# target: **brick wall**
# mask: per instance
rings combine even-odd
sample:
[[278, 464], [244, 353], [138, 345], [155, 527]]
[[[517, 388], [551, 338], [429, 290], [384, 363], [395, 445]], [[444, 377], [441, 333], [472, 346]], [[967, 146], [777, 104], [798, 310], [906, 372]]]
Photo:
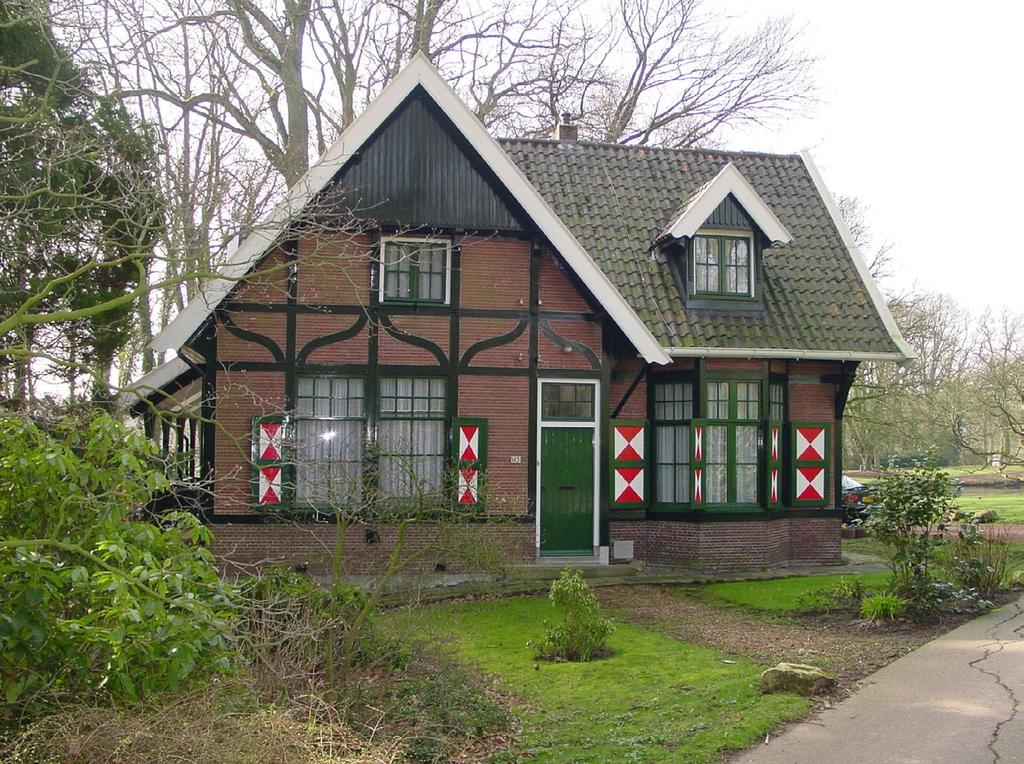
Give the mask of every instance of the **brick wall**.
[[[223, 361], [253, 361], [274, 362], [274, 357], [268, 348], [263, 345], [238, 336], [222, 323], [217, 325], [218, 360]], [[238, 329], [264, 336], [272, 340], [283, 353], [285, 346], [285, 317], [281, 313], [231, 312], [229, 315], [232, 322]]]
[[369, 301], [369, 271], [371, 261], [376, 257], [377, 251], [371, 244], [369, 237], [362, 235], [312, 233], [301, 236], [299, 241], [297, 279], [299, 303], [326, 304], [366, 305]]
[[[515, 340], [495, 347], [476, 352], [470, 360], [470, 367], [488, 366], [493, 367], [526, 369], [528, 365], [529, 337], [529, 330], [527, 326]], [[503, 335], [515, 329], [520, 324], [519, 320], [469, 317], [461, 317], [460, 322], [460, 353], [465, 354], [474, 344]]]
[[[487, 466], [488, 483], [487, 494], [492, 510], [521, 515], [527, 512], [527, 490], [529, 442], [529, 379], [525, 377], [461, 376], [459, 382], [459, 417], [482, 417], [488, 419]], [[520, 456], [519, 464], [511, 464], [512, 456]]]
[[[444, 572], [464, 572], [502, 564], [530, 562], [534, 559], [534, 527], [531, 523], [497, 522], [461, 525], [413, 524], [404, 528], [403, 548], [409, 557], [420, 555], [403, 573], [426, 573], [438, 571], [442, 565]], [[214, 537], [213, 551], [228, 570], [251, 571], [253, 567], [269, 564], [304, 565], [314, 574], [330, 573], [338, 536], [338, 526], [325, 523], [263, 524], [239, 524], [223, 523], [211, 527]], [[398, 534], [396, 526], [352, 526], [345, 530], [343, 544], [343, 567], [345, 573], [369, 573], [380, 571], [395, 547]]]
[[247, 513], [251, 503], [251, 430], [253, 417], [280, 412], [284, 406], [284, 372], [221, 372], [217, 377], [217, 423], [215, 439], [215, 510], [216, 514]]
[[543, 255], [540, 260], [539, 277], [539, 298], [541, 302], [540, 311], [553, 311], [592, 312], [586, 300], [573, 285], [563, 269], [562, 265], [549, 255]]
[[610, 540], [634, 540], [634, 557], [653, 567], [687, 568], [712, 571], [751, 572], [791, 564], [835, 564], [840, 562], [839, 518], [780, 517], [776, 519], [758, 518], [747, 521], [715, 522], [612, 520], [610, 524]]
[[[837, 469], [841, 469], [841, 444], [837, 442], [837, 434], [835, 424], [835, 404], [836, 384], [821, 382], [799, 382], [791, 381], [788, 386], [789, 414], [790, 421], [822, 422], [831, 423], [830, 435], [831, 461], [827, 490], [828, 502], [830, 506], [835, 506], [835, 485], [834, 476]], [[796, 367], [791, 364], [791, 372], [796, 374]], [[819, 364], [814, 370], [820, 371], [824, 368]], [[807, 367], [801, 365], [801, 372]]]
[[[639, 361], [628, 361], [617, 363], [610, 384], [609, 399], [609, 414], [622, 402], [632, 384], [643, 367], [643, 363]], [[647, 382], [642, 378], [624, 404], [617, 417], [621, 418], [647, 419]]]
[[461, 269], [461, 306], [469, 308], [508, 309], [528, 310], [530, 294], [530, 243], [526, 241], [494, 238], [468, 237], [462, 240]]
[[[299, 355], [307, 344], [323, 336], [339, 332], [351, 327], [359, 320], [359, 316], [313, 313], [299, 313], [296, 318], [296, 348]], [[319, 347], [306, 355], [306, 362], [316, 364], [347, 363], [366, 363], [368, 356], [368, 330], [364, 327], [360, 332], [351, 338]]]
[[[449, 347], [449, 321], [448, 317], [424, 316], [394, 316], [390, 321], [399, 335], [406, 334], [426, 339], [438, 346], [447, 358]], [[379, 363], [385, 364], [438, 365], [438, 359], [432, 352], [400, 340], [382, 329], [379, 333]]]

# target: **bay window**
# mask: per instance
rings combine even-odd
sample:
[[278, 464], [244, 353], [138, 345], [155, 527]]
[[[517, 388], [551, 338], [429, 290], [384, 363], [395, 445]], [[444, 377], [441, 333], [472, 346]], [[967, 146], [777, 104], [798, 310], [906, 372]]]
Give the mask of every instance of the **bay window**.
[[756, 381], [712, 380], [705, 384], [705, 418], [708, 422], [704, 429], [705, 487], [704, 499], [706, 504], [756, 504], [758, 500], [758, 434], [760, 414], [760, 383]]
[[679, 504], [689, 502], [690, 480], [691, 420], [693, 416], [693, 384], [689, 382], [659, 382], [654, 385], [653, 416], [655, 463], [655, 502], [661, 504]]

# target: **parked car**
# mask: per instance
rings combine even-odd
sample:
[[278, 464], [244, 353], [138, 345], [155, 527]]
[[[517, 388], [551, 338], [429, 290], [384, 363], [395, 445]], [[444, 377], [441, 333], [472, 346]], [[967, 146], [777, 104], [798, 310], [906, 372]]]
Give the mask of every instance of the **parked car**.
[[875, 503], [877, 499], [872, 487], [865, 485], [854, 479], [844, 474], [842, 478], [843, 523], [849, 525], [857, 525], [865, 520], [871, 504]]

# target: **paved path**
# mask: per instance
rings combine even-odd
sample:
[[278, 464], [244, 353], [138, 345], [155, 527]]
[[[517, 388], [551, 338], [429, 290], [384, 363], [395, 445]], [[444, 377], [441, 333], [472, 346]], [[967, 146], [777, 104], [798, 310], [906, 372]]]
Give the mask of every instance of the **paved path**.
[[840, 704], [788, 729], [783, 734], [734, 759], [738, 762], [754, 764], [864, 764], [868, 762], [890, 764], [967, 764], [1024, 762], [1024, 596], [1015, 603], [970, 622], [890, 664], [865, 680], [858, 692]]

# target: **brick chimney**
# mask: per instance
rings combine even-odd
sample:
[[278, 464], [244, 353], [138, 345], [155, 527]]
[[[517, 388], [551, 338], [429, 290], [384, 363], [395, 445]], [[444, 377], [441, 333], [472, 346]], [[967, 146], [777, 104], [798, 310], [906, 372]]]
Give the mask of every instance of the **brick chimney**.
[[560, 116], [560, 122], [554, 129], [552, 137], [556, 140], [574, 142], [578, 141], [578, 126], [572, 122], [572, 115], [568, 112], [563, 112]]

